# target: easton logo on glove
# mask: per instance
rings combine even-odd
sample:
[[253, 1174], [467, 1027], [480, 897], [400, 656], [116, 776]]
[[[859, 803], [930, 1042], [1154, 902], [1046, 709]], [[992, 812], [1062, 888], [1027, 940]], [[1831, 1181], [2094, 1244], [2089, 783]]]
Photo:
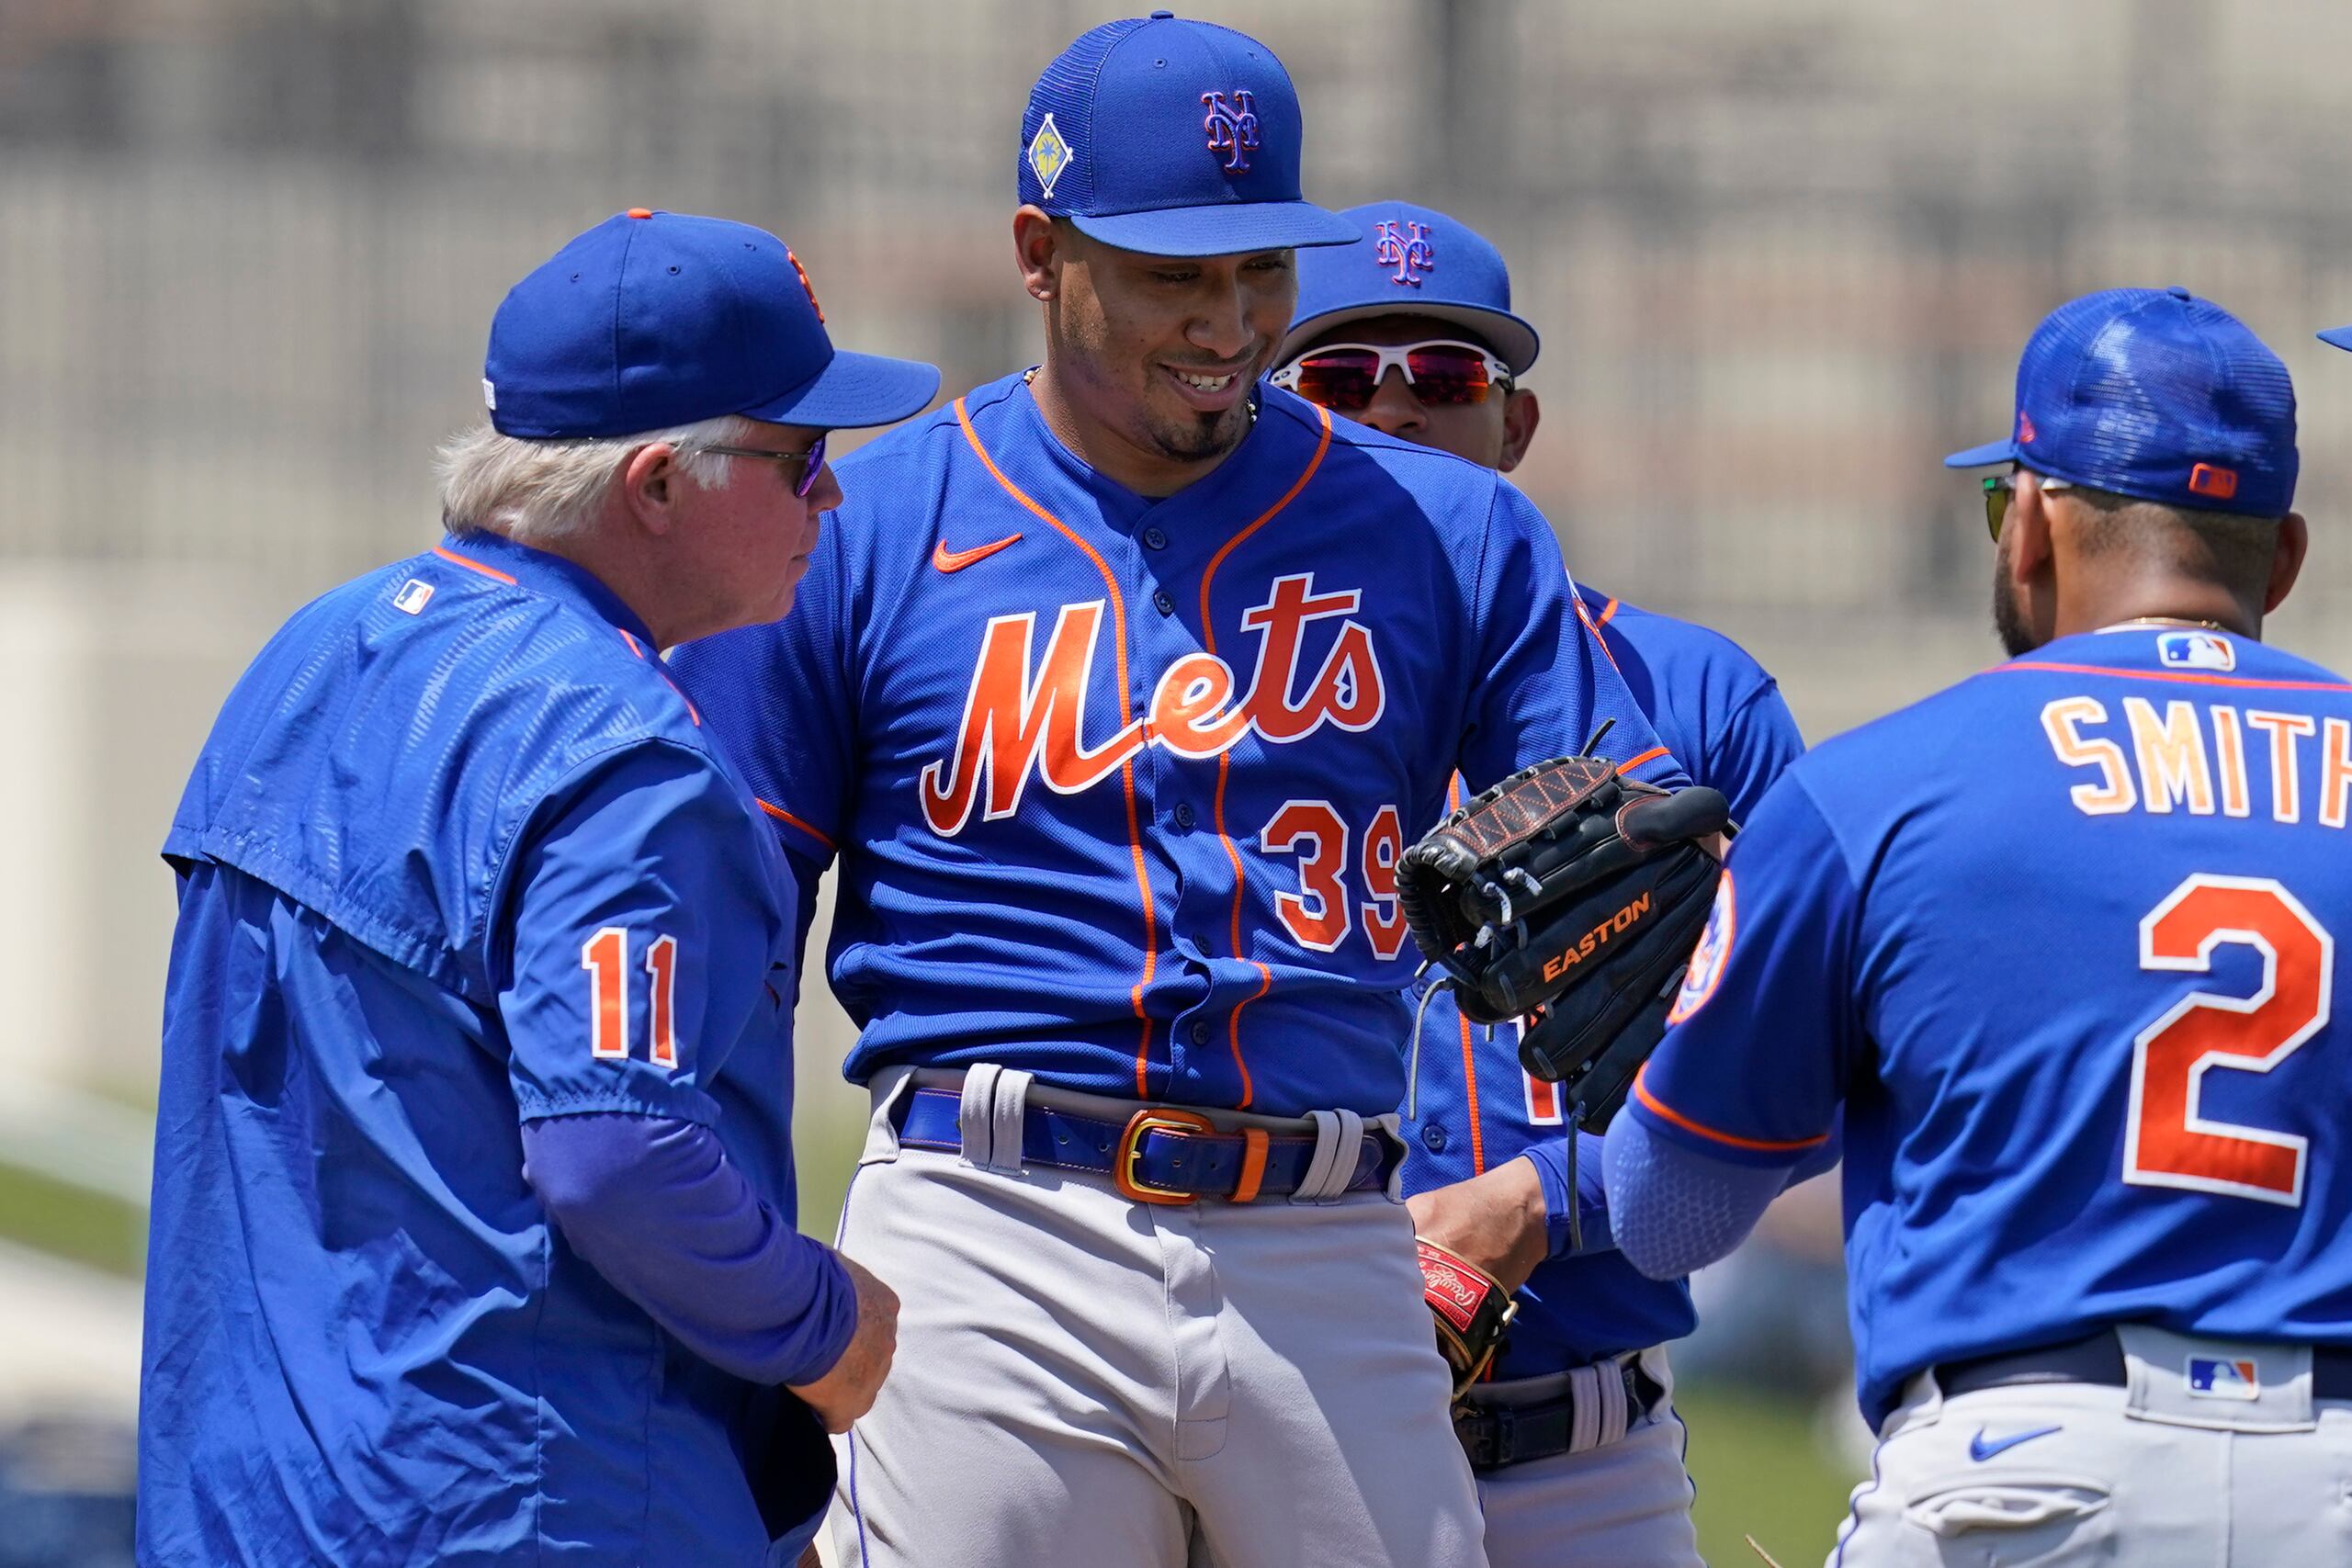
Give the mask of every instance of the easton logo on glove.
[[1571, 966], [1593, 955], [1600, 944], [1608, 941], [1612, 934], [1621, 933], [1649, 914], [1652, 908], [1652, 894], [1645, 890], [1627, 905], [1584, 934], [1580, 940], [1545, 963], [1542, 971], [1546, 982], [1557, 979]]
[[1607, 758], [1587, 753], [1555, 759], [1516, 773], [1470, 802], [1400, 856], [1396, 874], [1399, 900], [1418, 945], [1446, 974], [1464, 1017], [1485, 1024], [1522, 1018], [1521, 1061], [1537, 1078], [1560, 1083], [1578, 1125], [1598, 1132], [1620, 1106], [1635, 1070], [1663, 1032], [1670, 994], [1705, 924], [1722, 865], [1702, 841], [1726, 826], [1729, 809], [1720, 793], [1700, 787], [1671, 793], [1620, 777]]

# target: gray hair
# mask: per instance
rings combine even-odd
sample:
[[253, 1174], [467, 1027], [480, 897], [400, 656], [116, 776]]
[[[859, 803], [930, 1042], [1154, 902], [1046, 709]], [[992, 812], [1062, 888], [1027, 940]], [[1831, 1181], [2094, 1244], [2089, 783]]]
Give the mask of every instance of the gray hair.
[[577, 536], [589, 526], [609, 484], [634, 450], [658, 442], [674, 446], [679, 472], [704, 490], [725, 489], [731, 470], [724, 458], [700, 449], [710, 446], [744, 444], [751, 434], [750, 422], [734, 414], [668, 429], [613, 437], [537, 440], [508, 436], [486, 422], [447, 441], [435, 459], [444, 520], [450, 528], [486, 531], [526, 545], [543, 546]]

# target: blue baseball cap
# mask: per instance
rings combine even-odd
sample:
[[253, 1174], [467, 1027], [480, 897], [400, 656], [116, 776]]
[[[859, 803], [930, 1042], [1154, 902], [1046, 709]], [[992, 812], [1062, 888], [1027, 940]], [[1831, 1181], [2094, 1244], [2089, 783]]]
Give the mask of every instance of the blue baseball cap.
[[493, 316], [484, 369], [484, 393], [493, 426], [507, 435], [533, 439], [626, 435], [729, 415], [829, 429], [884, 424], [920, 412], [938, 389], [939, 371], [931, 365], [835, 350], [805, 270], [781, 239], [753, 226], [711, 218], [633, 209], [581, 234], [511, 289]]
[[1475, 230], [1432, 209], [1392, 199], [1348, 209], [1339, 216], [1360, 226], [1362, 236], [1351, 245], [1317, 250], [1297, 259], [1299, 291], [1293, 324], [1277, 355], [1277, 364], [1292, 357], [1311, 341], [1349, 321], [1397, 314], [1427, 316], [1458, 324], [1488, 345], [1515, 374], [1526, 372], [1537, 358], [1541, 340], [1533, 327], [1511, 310], [1509, 271], [1498, 250]]
[[1953, 454], [1944, 463], [1953, 468], [2007, 463], [2095, 489], [2179, 507], [2275, 517], [2290, 512], [2299, 467], [2293, 389], [2286, 367], [2250, 330], [2220, 307], [2177, 288], [2108, 289], [2070, 301], [2047, 316], [2030, 339], [2018, 368], [2015, 424], [2008, 439]]
[[1204, 256], [1349, 243], [1358, 237], [1354, 225], [1302, 199], [1300, 176], [1303, 120], [1290, 76], [1271, 49], [1240, 32], [1206, 23], [1178, 19], [1165, 10], [1104, 24], [1083, 34], [1046, 68], [1032, 90], [1023, 118], [1018, 163], [1018, 199], [1073, 222], [1081, 232], [1119, 249], [1162, 256]]

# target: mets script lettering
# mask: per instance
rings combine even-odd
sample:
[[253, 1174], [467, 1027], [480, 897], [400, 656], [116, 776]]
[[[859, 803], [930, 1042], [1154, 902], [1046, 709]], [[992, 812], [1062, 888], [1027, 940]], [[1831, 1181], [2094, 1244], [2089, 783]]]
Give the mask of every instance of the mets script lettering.
[[[994, 617], [987, 625], [952, 756], [927, 764], [918, 781], [924, 817], [933, 831], [951, 838], [962, 830], [984, 794], [983, 820], [1012, 817], [1034, 772], [1057, 794], [1077, 794], [1105, 779], [1148, 744], [1191, 758], [1216, 757], [1252, 732], [1270, 743], [1285, 744], [1305, 739], [1327, 724], [1352, 733], [1370, 729], [1385, 712], [1385, 683], [1368, 627], [1351, 617], [1361, 609], [1359, 590], [1317, 594], [1310, 573], [1274, 579], [1266, 601], [1244, 611], [1239, 626], [1257, 638], [1257, 662], [1245, 692], [1226, 660], [1203, 651], [1171, 662], [1159, 680], [1147, 712], [1091, 747], [1081, 731], [1105, 604], [1100, 600], [1061, 606], [1041, 660], [1033, 660], [1036, 612]], [[1297, 668], [1307, 625], [1342, 617], [1334, 643], [1301, 694]]]

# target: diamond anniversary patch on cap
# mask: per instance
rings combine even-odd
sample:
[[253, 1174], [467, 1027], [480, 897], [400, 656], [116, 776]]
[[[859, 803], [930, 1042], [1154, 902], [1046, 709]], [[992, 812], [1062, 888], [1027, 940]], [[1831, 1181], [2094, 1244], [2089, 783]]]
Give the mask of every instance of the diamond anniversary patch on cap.
[[1057, 128], [1053, 115], [1048, 111], [1027, 150], [1028, 162], [1040, 181], [1042, 195], [1048, 199], [1052, 197], [1058, 176], [1074, 159], [1074, 152]]

